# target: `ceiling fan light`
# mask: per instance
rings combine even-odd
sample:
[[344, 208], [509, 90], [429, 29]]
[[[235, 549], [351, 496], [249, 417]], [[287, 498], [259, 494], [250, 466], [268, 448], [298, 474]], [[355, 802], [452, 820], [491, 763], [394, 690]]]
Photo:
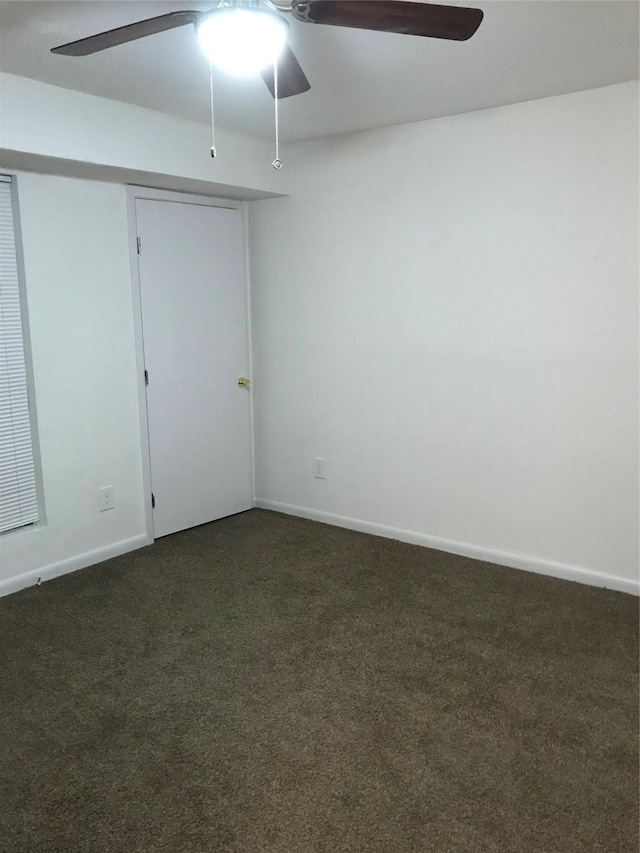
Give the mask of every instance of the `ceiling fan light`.
[[199, 41], [209, 61], [228, 73], [243, 76], [256, 74], [268, 66], [274, 64], [282, 52], [287, 39], [287, 23], [282, 17], [267, 10], [230, 7], [218, 9], [201, 19], [197, 26]]

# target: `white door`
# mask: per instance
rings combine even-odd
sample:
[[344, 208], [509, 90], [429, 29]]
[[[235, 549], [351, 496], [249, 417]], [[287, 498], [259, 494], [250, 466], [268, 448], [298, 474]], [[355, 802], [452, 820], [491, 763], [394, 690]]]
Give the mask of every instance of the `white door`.
[[136, 199], [136, 211], [145, 367], [148, 375], [147, 400], [152, 490], [154, 498], [154, 534], [156, 538], [251, 508], [252, 503], [249, 389], [238, 386], [239, 377], [248, 377], [248, 334], [243, 216], [241, 210], [179, 202]]

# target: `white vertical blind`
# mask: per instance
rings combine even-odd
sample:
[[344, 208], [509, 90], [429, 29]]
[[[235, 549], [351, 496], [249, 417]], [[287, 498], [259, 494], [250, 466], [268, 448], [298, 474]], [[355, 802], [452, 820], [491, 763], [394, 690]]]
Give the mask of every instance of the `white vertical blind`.
[[21, 306], [11, 188], [11, 179], [0, 174], [0, 533], [36, 522], [38, 518], [38, 505], [25, 360]]

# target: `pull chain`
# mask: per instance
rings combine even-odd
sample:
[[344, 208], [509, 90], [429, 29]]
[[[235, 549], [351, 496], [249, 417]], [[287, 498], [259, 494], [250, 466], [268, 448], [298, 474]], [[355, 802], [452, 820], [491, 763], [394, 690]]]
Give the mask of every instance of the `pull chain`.
[[274, 108], [275, 124], [275, 158], [272, 164], [274, 168], [278, 170], [282, 168], [282, 162], [279, 157], [279, 115], [278, 92], [278, 63], [277, 59], [274, 63], [274, 100], [275, 104]]
[[209, 63], [209, 72], [210, 94], [210, 105], [211, 127], [211, 157], [216, 158], [215, 135], [214, 106], [214, 97], [213, 74], [213, 67], [212, 63]]

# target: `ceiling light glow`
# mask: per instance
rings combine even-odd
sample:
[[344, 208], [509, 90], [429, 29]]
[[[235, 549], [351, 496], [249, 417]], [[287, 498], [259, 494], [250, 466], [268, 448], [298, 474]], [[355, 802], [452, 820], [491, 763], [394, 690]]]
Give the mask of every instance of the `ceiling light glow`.
[[199, 41], [209, 61], [228, 73], [243, 76], [256, 74], [268, 66], [274, 64], [281, 54], [287, 39], [287, 22], [279, 15], [263, 9], [221, 8], [202, 18], [197, 26]]

